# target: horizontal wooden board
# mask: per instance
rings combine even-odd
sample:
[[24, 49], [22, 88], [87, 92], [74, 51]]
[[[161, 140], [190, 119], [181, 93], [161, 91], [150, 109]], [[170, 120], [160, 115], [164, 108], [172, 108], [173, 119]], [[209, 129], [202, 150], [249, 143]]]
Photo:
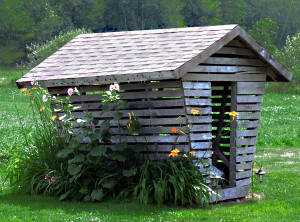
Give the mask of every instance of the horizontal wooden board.
[[257, 57], [248, 49], [239, 48], [231, 47], [224, 47], [222, 48], [214, 54], [222, 54], [235, 55], [239, 55], [251, 57]]
[[237, 155], [242, 154], [248, 154], [255, 153], [256, 147], [237, 147], [236, 149], [236, 153]]
[[265, 82], [238, 82], [237, 85], [238, 88], [264, 88], [265, 86]]
[[211, 89], [211, 83], [209, 82], [184, 82], [183, 80], [182, 85], [183, 89]]
[[195, 115], [196, 116], [192, 115], [189, 115], [188, 120], [187, 118], [187, 122], [191, 124], [202, 123], [211, 123], [212, 121], [212, 117], [210, 116], [203, 116], [197, 115], [199, 116]]
[[190, 133], [189, 136], [191, 141], [195, 141], [208, 140], [212, 139], [212, 134], [210, 133]]
[[200, 115], [202, 114], [203, 115], [211, 114], [212, 112], [212, 107], [205, 107], [205, 108], [186, 106], [186, 110], [187, 114], [191, 114], [191, 110], [198, 110]]
[[244, 122], [240, 121], [237, 121], [237, 128], [255, 128], [259, 127], [260, 123], [259, 121], [242, 121]]
[[255, 136], [258, 136], [258, 130], [256, 129], [252, 130], [237, 130], [236, 132], [236, 136], [239, 137]]
[[264, 94], [265, 90], [265, 88], [263, 87], [241, 87], [239, 88], [238, 86], [237, 90], [237, 94], [240, 95], [260, 95]]
[[188, 73], [182, 77], [183, 80], [188, 81], [232, 81], [236, 82], [241, 81], [262, 81], [262, 82], [266, 81], [266, 74], [255, 74], [257, 73], [249, 74], [208, 74], [192, 73]]
[[249, 48], [247, 47], [240, 41], [236, 39], [235, 39], [226, 44], [226, 47], [229, 47], [227, 46], [232, 47], [245, 48]]
[[246, 111], [258, 111], [262, 110], [262, 105], [260, 104], [252, 104], [248, 105], [237, 105], [237, 112]]
[[245, 170], [252, 169], [252, 168], [253, 163], [251, 162], [247, 162], [249, 163], [237, 164], [236, 163], [236, 168], [237, 172], [239, 170]]
[[175, 144], [177, 145], [169, 144], [163, 144], [149, 145], [145, 144], [146, 151], [151, 152], [171, 152], [171, 150], [176, 149], [180, 150], [180, 152], [189, 152], [190, 150], [190, 148], [188, 144], [187, 145]]
[[236, 58], [218, 57], [211, 57], [209, 58], [203, 62], [201, 63], [203, 64], [220, 65], [237, 65], [254, 66], [264, 66], [263, 62], [261, 60], [257, 59], [252, 59]]
[[184, 142], [188, 142], [188, 137], [183, 135], [179, 135], [181, 136], [114, 136], [111, 138], [111, 142], [114, 143], [116, 143], [120, 141], [120, 140], [125, 142], [132, 143], [174, 143], [175, 141], [179, 143], [181, 142], [186, 143]]
[[191, 142], [190, 145], [191, 145], [191, 149], [196, 150], [211, 149], [212, 145], [212, 142]]
[[185, 104], [187, 105], [189, 105], [192, 106], [190, 105], [197, 106], [195, 105], [200, 106], [206, 106], [211, 105], [211, 99], [203, 99], [189, 98], [185, 98]]
[[207, 124], [195, 125], [192, 124], [189, 128], [189, 131], [192, 132], [208, 132], [212, 131], [212, 127], [211, 124]]
[[249, 188], [248, 184], [244, 186], [241, 186], [241, 183], [240, 186], [235, 187], [231, 188], [222, 189], [218, 189], [218, 197], [216, 197], [216, 194], [214, 194], [211, 200], [211, 202], [222, 201], [226, 200], [230, 200], [240, 198], [245, 197], [249, 195]]
[[184, 90], [184, 96], [187, 97], [210, 97], [211, 95], [211, 90]]
[[238, 104], [247, 103], [262, 103], [263, 101], [263, 97], [261, 96], [237, 96], [237, 102]]
[[252, 154], [248, 155], [238, 156], [236, 156], [236, 162], [247, 162], [255, 160], [254, 159], [254, 155]]
[[266, 69], [267, 68], [261, 67], [241, 66], [234, 66], [226, 65], [228, 66], [216, 65], [209, 65], [211, 66], [205, 65], [199, 65], [189, 70], [189, 73], [231, 73], [253, 73], [251, 74], [257, 73], [261, 73], [265, 74], [267, 72]]
[[239, 187], [249, 185], [251, 182], [251, 178], [246, 178], [248, 179], [237, 180], [236, 182], [236, 186]]
[[259, 120], [261, 117], [261, 113], [259, 112], [255, 112], [251, 113], [239, 113], [239, 115], [237, 115], [236, 119], [239, 120]]
[[196, 151], [196, 153], [194, 155], [199, 158], [211, 158], [212, 154], [212, 151], [208, 150], [204, 151]]
[[236, 179], [250, 178], [252, 175], [252, 171], [251, 170], [247, 170], [247, 171], [236, 172]]
[[245, 138], [243, 139], [236, 139], [236, 144], [237, 146], [242, 145], [256, 145], [257, 143], [257, 139], [255, 138]]

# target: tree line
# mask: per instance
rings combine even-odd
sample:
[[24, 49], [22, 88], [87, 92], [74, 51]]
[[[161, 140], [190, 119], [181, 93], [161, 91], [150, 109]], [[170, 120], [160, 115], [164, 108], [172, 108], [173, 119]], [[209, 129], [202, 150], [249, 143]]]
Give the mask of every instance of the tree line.
[[38, 0], [0, 0], [0, 66], [13, 66], [17, 63], [26, 62], [28, 50], [26, 46], [32, 43], [41, 44], [49, 40], [62, 33], [66, 33], [73, 30], [84, 28], [93, 32], [101, 32], [181, 27], [229, 24], [238, 24], [247, 30], [253, 36], [265, 47], [272, 52], [284, 46], [286, 39], [288, 35], [292, 36], [298, 32], [300, 27], [300, 21], [298, 17], [300, 13], [300, 1], [294, 0]]

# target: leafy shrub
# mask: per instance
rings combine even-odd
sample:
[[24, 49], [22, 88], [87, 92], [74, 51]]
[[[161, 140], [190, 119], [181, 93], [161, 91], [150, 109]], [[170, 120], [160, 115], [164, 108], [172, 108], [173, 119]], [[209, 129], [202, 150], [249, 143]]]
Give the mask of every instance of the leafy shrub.
[[30, 52], [27, 54], [28, 64], [24, 64], [30, 68], [32, 68], [39, 64], [44, 60], [54, 53], [60, 48], [77, 36], [80, 34], [84, 34], [92, 32], [91, 31], [84, 28], [81, 29], [76, 29], [65, 33], [61, 33], [57, 36], [56, 36], [52, 39], [42, 44], [38, 44], [30, 43], [32, 44], [26, 46], [26, 49]]

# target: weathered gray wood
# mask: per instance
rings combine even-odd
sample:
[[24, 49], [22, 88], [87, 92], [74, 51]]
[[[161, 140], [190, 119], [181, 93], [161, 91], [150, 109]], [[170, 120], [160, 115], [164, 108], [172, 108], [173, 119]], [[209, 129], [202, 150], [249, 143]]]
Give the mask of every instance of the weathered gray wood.
[[263, 87], [239, 87], [237, 93], [240, 95], [260, 95], [264, 94], [265, 90], [265, 88]]
[[204, 74], [188, 73], [181, 78], [185, 81], [229, 81], [266, 81], [266, 75], [264, 74]]
[[186, 142], [188, 141], [187, 136], [181, 135], [179, 136], [114, 136], [111, 138], [111, 142], [114, 143], [119, 142], [120, 140], [125, 142], [132, 143], [174, 143], [175, 141], [178, 142]]
[[239, 137], [254, 136], [258, 136], [258, 130], [256, 129], [252, 130], [237, 130], [236, 132], [236, 136]]
[[254, 163], [250, 162], [247, 162], [249, 163], [237, 164], [236, 163], [236, 168], [237, 172], [239, 170], [247, 170], [252, 169], [252, 164]]
[[212, 131], [212, 127], [211, 124], [207, 124], [195, 125], [192, 124], [189, 128], [189, 131], [192, 132], [208, 132]]
[[184, 90], [184, 96], [189, 97], [187, 96], [192, 97], [194, 96], [195, 97], [210, 97], [211, 95], [211, 90]]
[[211, 83], [209, 82], [182, 82], [183, 89], [211, 89]]
[[236, 179], [249, 178], [252, 176], [252, 171], [251, 170], [247, 170], [247, 171], [236, 172]]
[[210, 116], [202, 116], [198, 115], [194, 116], [195, 115], [189, 115], [188, 120], [187, 118], [187, 122], [191, 124], [202, 123], [211, 123], [212, 121], [212, 117]]
[[212, 198], [211, 202], [221, 201], [228, 200], [245, 197], [249, 195], [249, 186], [247, 186], [248, 184], [244, 186], [232, 187], [234, 188], [220, 189], [218, 191], [218, 197], [214, 194]]
[[246, 178], [248, 179], [238, 180], [236, 182], [236, 186], [239, 187], [249, 185], [251, 182], [251, 178]]
[[262, 67], [241, 66], [229, 66], [231, 65], [223, 66], [220, 65], [216, 66], [217, 65], [213, 66], [199, 65], [198, 66], [189, 70], [189, 73], [231, 73], [250, 73], [252, 74], [257, 73], [261, 73], [266, 74], [267, 71], [266, 68]]
[[259, 127], [260, 123], [259, 121], [249, 121], [245, 122], [247, 121], [240, 122], [242, 121], [238, 121], [237, 124], [237, 128], [255, 128]]
[[248, 154], [255, 153], [256, 147], [238, 147], [237, 150], [236, 154], [238, 155], [241, 154]]
[[[236, 143], [237, 124], [236, 120], [235, 120], [230, 123], [230, 150], [229, 169], [229, 186], [231, 187], [235, 187], [236, 185], [236, 151], [237, 141]], [[231, 110], [237, 110], [237, 84], [236, 82], [232, 82], [231, 85]]]
[[171, 150], [176, 149], [180, 150], [182, 152], [189, 152], [190, 150], [190, 148], [188, 144], [184, 145], [178, 144], [175, 145], [171, 144], [158, 144], [154, 145], [150, 144], [145, 144], [146, 150], [148, 152], [171, 152]]
[[201, 133], [193, 134], [195, 133], [190, 133], [190, 140], [193, 141], [209, 140], [212, 139], [212, 134], [210, 133]]
[[252, 154], [248, 155], [238, 156], [236, 156], [236, 162], [247, 162], [255, 160], [254, 159], [254, 155]]
[[186, 110], [187, 114], [191, 114], [191, 110], [197, 110], [200, 112], [198, 113], [203, 115], [207, 114], [211, 114], [212, 110], [212, 107], [207, 107], [203, 108], [201, 107], [197, 108], [199, 107], [194, 107], [186, 106]]
[[212, 155], [210, 150], [205, 150], [207, 151], [197, 151], [195, 154], [196, 157], [203, 158], [210, 158]]
[[185, 104], [190, 106], [193, 105], [200, 106], [204, 106], [211, 105], [211, 99], [203, 99], [189, 98], [185, 98]]
[[220, 50], [216, 52], [216, 54], [220, 54], [239, 55], [251, 57], [255, 57], [255, 55], [248, 49], [239, 48], [231, 47], [226, 47], [226, 46], [220, 49]]
[[191, 149], [196, 150], [210, 149], [212, 145], [212, 142], [192, 142], [190, 143]]
[[237, 96], [237, 102], [238, 104], [247, 103], [262, 103], [263, 101], [263, 97], [261, 96]]
[[237, 85], [238, 88], [245, 88], [243, 87], [248, 88], [264, 88], [265, 86], [265, 82], [238, 82]]
[[238, 65], [251, 66], [255, 66], [259, 67], [261, 66], [265, 66], [261, 60], [257, 59], [253, 59], [235, 58], [217, 57], [210, 57], [201, 64], [219, 65]]
[[236, 143], [237, 147], [239, 145], [256, 145], [257, 143], [257, 139], [255, 138], [246, 138], [244, 139], [236, 139]]
[[259, 120], [261, 117], [261, 113], [259, 112], [254, 112], [252, 113], [239, 113], [239, 115], [235, 118], [238, 120]]
[[262, 105], [260, 104], [252, 104], [250, 105], [237, 105], [237, 110], [238, 112], [245, 111], [260, 111], [262, 109]]

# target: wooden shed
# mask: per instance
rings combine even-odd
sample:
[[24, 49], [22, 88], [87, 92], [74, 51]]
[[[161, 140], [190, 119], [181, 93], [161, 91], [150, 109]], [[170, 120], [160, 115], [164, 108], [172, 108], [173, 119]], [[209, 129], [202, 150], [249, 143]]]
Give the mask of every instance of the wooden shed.
[[[124, 115], [123, 126], [128, 122], [128, 113], [133, 111], [139, 118], [143, 128], [139, 135], [131, 136], [124, 136], [129, 143], [147, 143], [148, 152], [153, 158], [162, 159], [168, 158], [170, 152], [176, 136], [171, 131], [172, 127], [184, 126], [193, 123], [188, 135], [179, 135], [177, 149], [188, 151], [193, 150], [207, 162], [224, 173], [225, 181], [220, 192], [222, 200], [231, 199], [248, 196], [252, 173], [251, 169], [257, 141], [260, 113], [266, 81], [289, 82], [293, 75], [253, 39], [239, 25], [224, 25], [220, 26], [195, 27], [104, 33], [82, 34], [71, 41], [16, 82], [19, 88], [30, 87], [30, 82], [34, 80], [48, 89], [52, 95], [66, 94], [68, 88], [75, 87], [81, 92], [80, 96], [72, 96], [72, 101], [77, 104], [81, 104], [81, 109], [73, 113], [77, 117], [81, 117], [84, 110], [89, 110], [96, 118], [100, 118], [102, 92], [108, 89], [108, 84], [119, 82], [123, 99], [128, 101], [129, 108], [122, 111]], [[236, 110], [239, 114], [236, 120], [230, 123], [228, 112]], [[196, 109], [203, 113], [200, 118], [191, 114], [191, 109]], [[110, 131], [115, 132], [113, 126]], [[111, 117], [107, 114], [106, 118]]]

